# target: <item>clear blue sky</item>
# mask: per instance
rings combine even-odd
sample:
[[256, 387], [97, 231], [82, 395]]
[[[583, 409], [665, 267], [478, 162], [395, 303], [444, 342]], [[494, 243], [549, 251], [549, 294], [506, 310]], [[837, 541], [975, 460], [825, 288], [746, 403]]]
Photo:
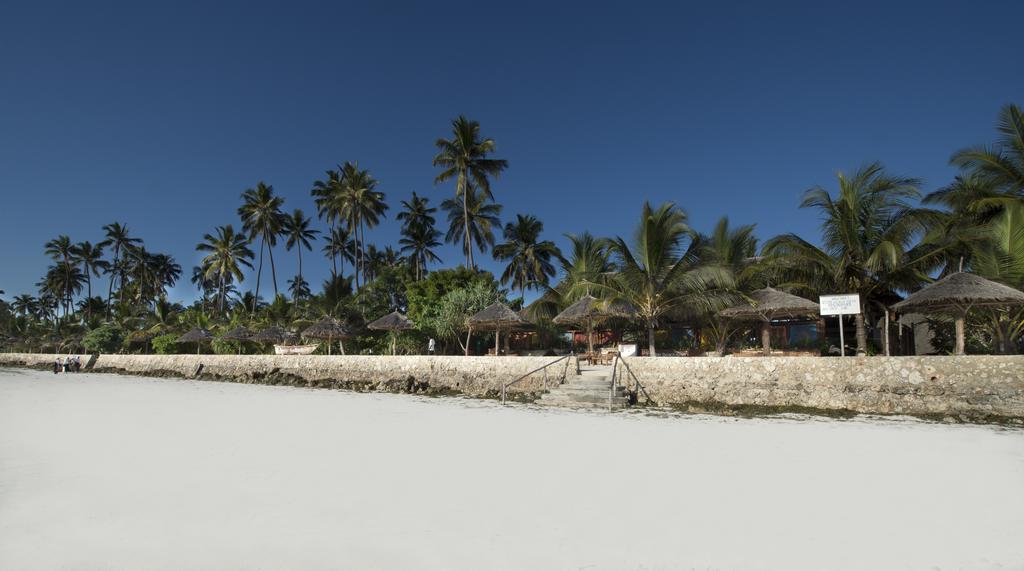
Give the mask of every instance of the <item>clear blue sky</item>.
[[[42, 244], [59, 234], [97, 242], [104, 223], [126, 222], [151, 250], [171, 253], [186, 270], [172, 297], [193, 298], [187, 274], [200, 258], [193, 246], [218, 224], [235, 223], [240, 192], [264, 179], [286, 198], [286, 206], [313, 213], [310, 184], [343, 160], [357, 161], [375, 175], [393, 207], [388, 220], [368, 237], [380, 246], [395, 243], [397, 205], [415, 190], [438, 203], [453, 193], [450, 185], [434, 187], [433, 144], [460, 112], [478, 120], [511, 166], [493, 187], [507, 219], [520, 212], [542, 218], [547, 236], [564, 245], [563, 233], [629, 234], [643, 201], [675, 201], [687, 210], [695, 227], [707, 231], [722, 214], [736, 223], [756, 223], [761, 239], [790, 230], [816, 240], [819, 228], [813, 212], [797, 210], [801, 191], [818, 183], [831, 187], [835, 172], [880, 159], [894, 172], [924, 178], [929, 192], [952, 179], [948, 157], [960, 147], [992, 141], [997, 111], [1006, 102], [1024, 103], [1019, 31], [1024, 1], [976, 2], [889, 2], [567, 3], [237, 2], [16, 2], [0, 7], [0, 260], [0, 287], [9, 295], [31, 291], [48, 264]], [[304, 268], [315, 289], [327, 274], [327, 261], [310, 255]], [[294, 254], [279, 250], [281, 283], [294, 272]], [[455, 247], [441, 250], [446, 265], [460, 261]]]

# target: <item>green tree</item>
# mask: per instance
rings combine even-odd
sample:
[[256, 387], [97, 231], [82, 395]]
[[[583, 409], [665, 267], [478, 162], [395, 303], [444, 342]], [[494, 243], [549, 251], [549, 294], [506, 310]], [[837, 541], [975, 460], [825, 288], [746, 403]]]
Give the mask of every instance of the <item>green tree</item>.
[[256, 285], [256, 298], [259, 294], [264, 250], [268, 251], [272, 273], [272, 278], [275, 296], [278, 292], [276, 280], [276, 271], [272, 251], [281, 233], [285, 217], [281, 210], [284, 200], [274, 195], [273, 187], [265, 184], [261, 180], [256, 187], [245, 190], [242, 196], [243, 204], [238, 210], [238, 214], [241, 218], [243, 231], [247, 233], [249, 241], [260, 238], [260, 247]]
[[309, 292], [308, 283], [304, 289], [298, 286], [306, 283], [302, 274], [302, 249], [312, 250], [311, 241], [315, 239], [319, 231], [310, 228], [311, 220], [305, 216], [301, 209], [295, 209], [291, 216], [285, 218], [284, 229], [284, 234], [286, 241], [286, 249], [290, 251], [295, 247], [298, 257], [298, 269], [296, 278], [290, 282], [294, 300], [299, 299], [294, 296], [294, 292]]
[[356, 258], [355, 266], [355, 283], [357, 291], [360, 286], [360, 277], [365, 275], [366, 261], [363, 253], [365, 242], [365, 229], [376, 227], [388, 208], [384, 193], [376, 190], [378, 183], [367, 170], [358, 168], [358, 163], [345, 162], [341, 169], [342, 191], [341, 199], [342, 217], [347, 220], [354, 237]]
[[[248, 242], [244, 236], [235, 232], [231, 224], [216, 228], [216, 235], [210, 234], [204, 235], [204, 241], [196, 246], [196, 251], [208, 252], [201, 262], [203, 268], [208, 279], [214, 280], [218, 284], [219, 296], [219, 303], [221, 314], [225, 311], [228, 285], [234, 281], [242, 282], [244, 277], [242, 267], [252, 269], [253, 252], [248, 248]], [[253, 308], [257, 307], [254, 301]]]
[[838, 189], [835, 197], [819, 185], [806, 191], [800, 208], [813, 208], [821, 214], [823, 247], [819, 247], [793, 234], [775, 237], [766, 244], [765, 252], [786, 266], [786, 271], [797, 280], [820, 292], [859, 293], [861, 298], [861, 312], [855, 316], [858, 355], [867, 353], [867, 333], [865, 317], [870, 300], [877, 294], [892, 291], [894, 283], [891, 278], [907, 266], [906, 254], [917, 237], [925, 231], [928, 218], [912, 207], [912, 201], [918, 198], [919, 179], [888, 175], [881, 164], [876, 162], [861, 168], [850, 177], [841, 172], [837, 174]]
[[554, 242], [539, 239], [543, 229], [542, 221], [533, 216], [519, 214], [514, 222], [507, 223], [504, 228], [504, 242], [495, 246], [493, 254], [496, 260], [508, 262], [501, 278], [501, 284], [513, 284], [523, 297], [529, 287], [546, 287], [556, 272], [554, 262], [562, 256]]
[[[445, 200], [441, 206], [442, 210], [446, 211], [449, 224], [449, 229], [445, 237], [446, 241], [453, 244], [460, 244], [469, 261], [472, 256], [464, 250], [475, 243], [480, 252], [484, 252], [495, 243], [494, 227], [500, 227], [499, 217], [502, 208], [499, 204], [489, 202], [485, 193], [469, 186], [467, 192], [461, 200], [453, 199]], [[467, 230], [472, 237], [467, 240], [464, 235]], [[468, 267], [475, 269], [475, 264]]]
[[99, 243], [99, 246], [113, 248], [113, 257], [108, 269], [110, 276], [108, 284], [107, 307], [107, 319], [110, 320], [110, 310], [115, 278], [118, 278], [119, 287], [123, 287], [124, 275], [124, 267], [120, 259], [126, 250], [139, 246], [142, 242], [140, 238], [131, 237], [128, 227], [117, 222], [113, 222], [104, 226], [105, 239]]
[[[103, 258], [103, 247], [99, 245], [94, 245], [88, 241], [83, 241], [73, 247], [73, 255], [82, 268], [82, 272], [86, 279], [87, 287], [87, 298], [92, 299], [91, 278], [93, 276], [99, 277], [102, 271], [106, 270], [108, 264]], [[87, 318], [91, 318], [92, 314], [92, 305], [87, 305]]]
[[[66, 315], [69, 313], [73, 294], [73, 284], [78, 281], [72, 279], [74, 263], [74, 246], [68, 236], [61, 235], [45, 244], [45, 253], [58, 263], [56, 270], [64, 273], [63, 279], [58, 281], [63, 285], [63, 290], [53, 291], [61, 300]], [[47, 283], [59, 283], [48, 276]]]
[[[460, 235], [464, 241], [463, 250], [466, 256], [467, 267], [475, 268], [472, 250], [472, 243], [475, 236], [471, 229], [470, 202], [475, 198], [470, 191], [470, 186], [474, 185], [482, 191], [484, 197], [493, 199], [490, 186], [490, 178], [499, 176], [508, 166], [508, 162], [503, 159], [488, 158], [496, 149], [495, 141], [489, 138], [481, 139], [479, 123], [461, 115], [452, 122], [452, 139], [438, 139], [435, 143], [438, 152], [433, 161], [433, 165], [443, 169], [435, 178], [435, 185], [454, 178], [456, 182], [455, 200], [461, 200], [463, 213], [462, 220], [464, 227]], [[479, 204], [483, 199], [477, 199]]]
[[1011, 104], [1001, 108], [997, 129], [1000, 137], [994, 145], [974, 147], [958, 151], [950, 161], [955, 165], [970, 172], [982, 182], [991, 186], [1003, 193], [1024, 199], [1024, 114], [1017, 105]]

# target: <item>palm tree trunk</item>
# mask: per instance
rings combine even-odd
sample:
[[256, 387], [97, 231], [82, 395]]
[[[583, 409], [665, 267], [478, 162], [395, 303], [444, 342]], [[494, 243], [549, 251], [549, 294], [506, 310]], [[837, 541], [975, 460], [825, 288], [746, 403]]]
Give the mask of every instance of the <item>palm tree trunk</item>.
[[272, 281], [275, 295], [275, 299], [278, 294], [278, 289], [276, 281], [276, 272], [275, 265], [272, 253], [272, 245], [268, 245], [268, 249], [267, 247], [272, 273]]
[[114, 254], [108, 287], [108, 292], [106, 310], [107, 321], [110, 319], [111, 309], [112, 291], [118, 265], [119, 255], [119, 245], [115, 247]]
[[649, 350], [649, 356], [654, 357], [656, 356], [655, 339], [655, 331], [654, 324], [653, 320], [648, 320], [647, 325], [648, 332]]
[[[332, 277], [337, 277], [337, 253], [336, 247], [331, 249], [332, 269]], [[334, 240], [335, 230], [335, 222], [332, 217], [331, 224], [331, 239]]]
[[861, 313], [856, 314], [855, 319], [856, 328], [857, 350], [858, 356], [866, 356], [867, 352], [867, 335], [863, 309], [862, 309]]
[[263, 259], [263, 254], [265, 243], [265, 239], [261, 238], [261, 246], [258, 263], [257, 274], [257, 279], [253, 303], [251, 310], [251, 313], [254, 317], [258, 303], [258, 297], [260, 285]]
[[464, 346], [464, 355], [469, 356], [470, 343], [472, 331], [472, 329], [470, 326], [467, 330], [466, 342]]
[[464, 241], [466, 249], [467, 259], [467, 266], [470, 270], [474, 268], [474, 262], [472, 252], [472, 241], [469, 228], [468, 209], [468, 202], [467, 191], [468, 187], [466, 178], [469, 173], [460, 173], [460, 179], [461, 186], [464, 216]]
[[87, 264], [83, 264], [87, 279], [87, 319], [91, 319], [91, 303], [88, 302], [91, 300], [91, 275], [90, 270]]

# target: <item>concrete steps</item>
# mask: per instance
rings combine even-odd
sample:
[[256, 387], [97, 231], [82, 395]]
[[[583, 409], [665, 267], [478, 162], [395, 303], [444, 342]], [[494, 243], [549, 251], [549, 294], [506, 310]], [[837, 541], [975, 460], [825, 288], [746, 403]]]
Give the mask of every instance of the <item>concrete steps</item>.
[[581, 374], [554, 388], [542, 396], [537, 402], [542, 405], [572, 408], [610, 408], [615, 409], [624, 407], [628, 405], [628, 398], [623, 387], [617, 386], [614, 392], [610, 396], [612, 368], [608, 366], [592, 366], [581, 370]]

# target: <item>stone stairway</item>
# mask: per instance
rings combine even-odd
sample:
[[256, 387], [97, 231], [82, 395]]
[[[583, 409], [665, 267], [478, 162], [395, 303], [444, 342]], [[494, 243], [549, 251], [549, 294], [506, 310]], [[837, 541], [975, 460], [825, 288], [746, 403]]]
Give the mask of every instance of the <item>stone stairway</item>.
[[[580, 375], [576, 377], [569, 377], [565, 383], [553, 388], [542, 396], [536, 403], [544, 405], [577, 408], [602, 408], [607, 409], [609, 405], [609, 393], [611, 386], [612, 366], [603, 365], [581, 367]], [[617, 386], [614, 394], [611, 398], [611, 408], [615, 409], [624, 407], [629, 403], [623, 387]]]

